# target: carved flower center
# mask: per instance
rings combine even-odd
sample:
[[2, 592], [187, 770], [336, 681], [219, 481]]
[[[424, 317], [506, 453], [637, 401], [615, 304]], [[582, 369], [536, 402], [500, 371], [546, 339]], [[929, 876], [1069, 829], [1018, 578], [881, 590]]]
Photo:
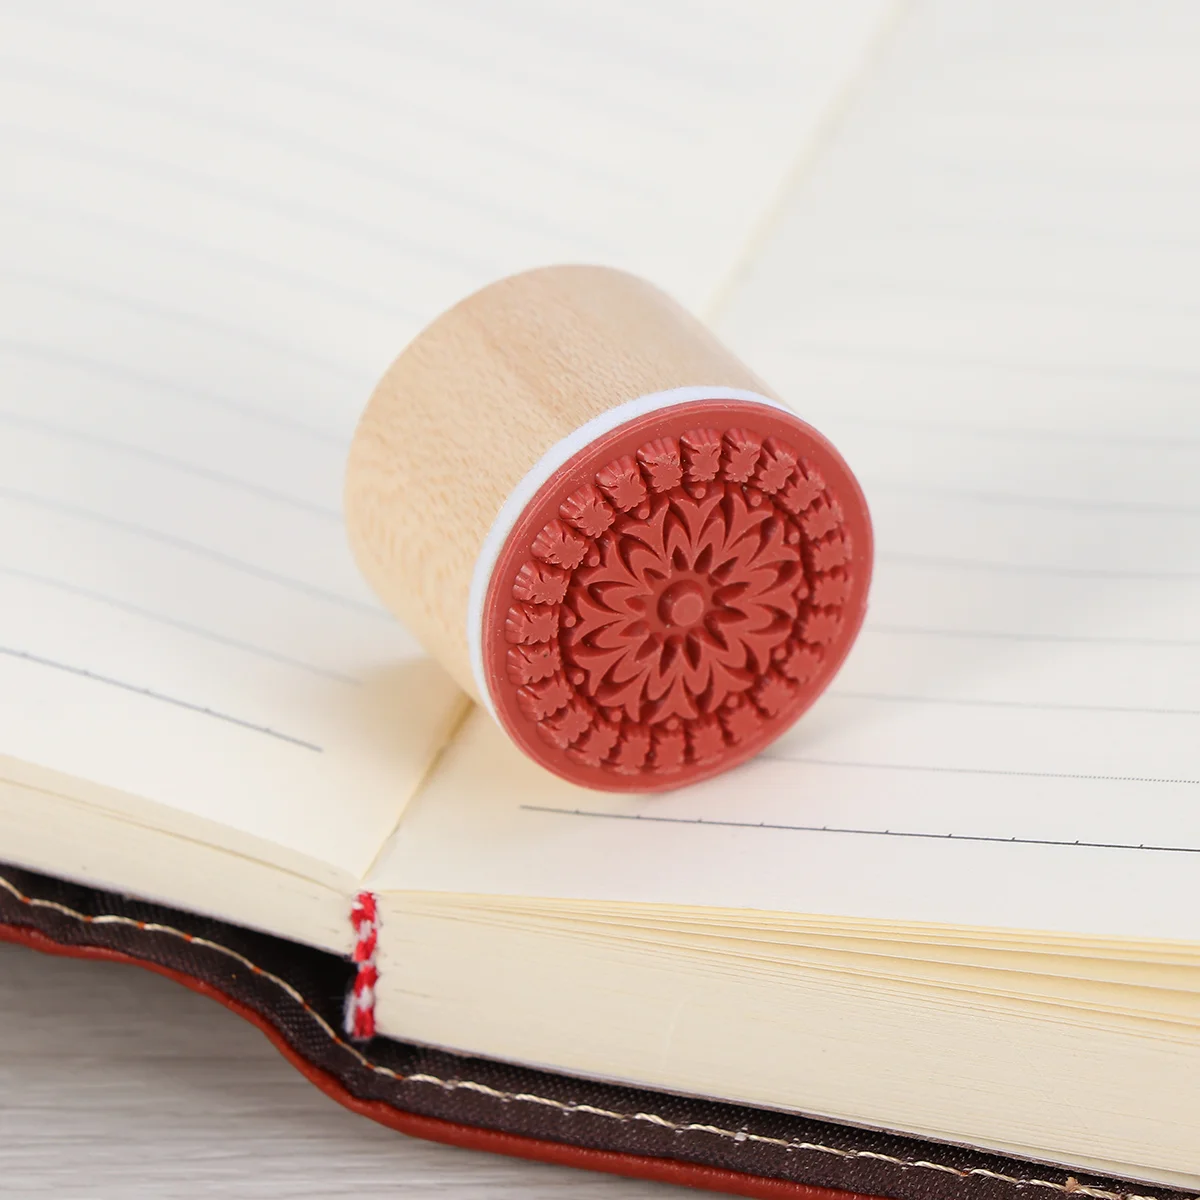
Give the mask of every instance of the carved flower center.
[[681, 580], [667, 587], [659, 599], [658, 612], [661, 620], [667, 627], [686, 627], [694, 625], [700, 621], [704, 614], [706, 606], [704, 592], [700, 585], [691, 580]]

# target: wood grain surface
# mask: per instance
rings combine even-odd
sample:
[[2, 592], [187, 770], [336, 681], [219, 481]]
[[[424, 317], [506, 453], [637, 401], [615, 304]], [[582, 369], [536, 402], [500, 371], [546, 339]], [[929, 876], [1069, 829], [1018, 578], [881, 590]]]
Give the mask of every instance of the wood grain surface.
[[0, 945], [0, 1195], [6, 1198], [53, 1196], [59, 1200], [117, 1197], [286, 1197], [297, 1200], [350, 1196], [452, 1197], [511, 1200], [647, 1200], [697, 1194], [692, 1191], [507, 1159], [409, 1139], [353, 1116], [329, 1100], [291, 1069], [258, 1032], [211, 1002], [154, 975], [119, 965], [52, 959], [18, 946]]
[[469, 588], [478, 553], [500, 508], [513, 489], [548, 449], [601, 413], [636, 397], [685, 386], [730, 387], [778, 397], [701, 323], [655, 286], [627, 273], [603, 267], [557, 266], [513, 275], [472, 294], [437, 319], [398, 356], [377, 387], [355, 433], [346, 474], [345, 509], [347, 533], [358, 565], [378, 595], [467, 693], [479, 700], [468, 652], [466, 632]]

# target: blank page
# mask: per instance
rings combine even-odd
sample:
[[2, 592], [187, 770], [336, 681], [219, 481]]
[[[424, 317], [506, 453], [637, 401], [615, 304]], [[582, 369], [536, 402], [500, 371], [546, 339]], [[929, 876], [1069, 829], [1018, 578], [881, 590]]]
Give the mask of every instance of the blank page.
[[[354, 3], [169, 6], [122, 0], [112, 4], [10, 3], [0, 18], [0, 137], [6, 169], [0, 188], [0, 371], [0, 776], [76, 793], [81, 787], [130, 816], [333, 881], [365, 872], [460, 709], [461, 698], [361, 584], [346, 548], [340, 513], [341, 472], [354, 422], [377, 377], [419, 326], [471, 289], [514, 269], [579, 258], [639, 269], [695, 304], [718, 291], [839, 94], [857, 78], [887, 7], [879, 0], [827, 6], [756, 0], [735, 10], [686, 4], [597, 3], [585, 6]], [[21, 855], [10, 832], [0, 857]]]
[[[715, 781], [660, 798], [626, 799], [571, 789], [520, 763], [489, 726], [476, 722], [402, 828], [380, 878], [381, 886], [604, 898], [1200, 941], [1200, 78], [1200, 10], [1188, 5], [968, 4], [947, 0], [915, 9], [868, 93], [790, 199], [785, 216], [716, 323], [737, 350], [842, 450], [868, 492], [879, 556], [867, 626], [833, 688], [790, 733], [753, 763]], [[458, 838], [453, 863], [432, 853], [452, 828], [474, 830], [469, 855]]]

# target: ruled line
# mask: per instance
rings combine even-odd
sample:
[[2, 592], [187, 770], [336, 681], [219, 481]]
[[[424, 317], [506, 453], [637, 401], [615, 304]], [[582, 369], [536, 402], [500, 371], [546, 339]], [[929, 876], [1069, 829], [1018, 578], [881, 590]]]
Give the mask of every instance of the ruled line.
[[927, 840], [949, 842], [1039, 846], [1088, 849], [1123, 850], [1200, 855], [1200, 847], [1022, 837], [927, 832], [918, 831], [848, 827], [796, 825], [791, 824], [676, 817], [520, 804], [520, 810], [555, 815], [661, 824], [691, 825], [728, 828]]
[[0, 566], [0, 574], [97, 603], [131, 615], [193, 635], [201, 639], [341, 683], [357, 686], [361, 682], [350, 676], [250, 643], [132, 604], [114, 597], [54, 578], [6, 566]]
[[503, 269], [500, 261], [467, 257], [441, 247], [431, 251], [427, 245], [399, 236], [394, 226], [382, 226], [359, 220], [331, 208], [305, 203], [293, 196], [284, 201], [267, 192], [233, 185], [226, 176], [214, 176], [129, 152], [112, 149], [97, 150], [91, 143], [58, 131], [35, 130], [0, 122], [0, 135], [10, 142], [28, 145], [36, 154], [56, 154], [70, 163], [81, 162], [120, 174], [177, 185], [194, 194], [207, 194], [239, 206], [293, 220], [312, 228], [328, 230], [352, 238], [376, 254], [383, 249], [394, 251], [410, 261], [421, 262], [474, 279], [493, 276]]
[[67, 429], [48, 422], [18, 414], [0, 411], [0, 425], [36, 433], [54, 439], [75, 443], [115, 454], [124, 455], [226, 487], [237, 489], [310, 515], [341, 523], [342, 515], [338, 510], [306, 502], [295, 497], [269, 489], [240, 478], [206, 468], [145, 448], [134, 446], [82, 431]]
[[868, 761], [832, 760], [808, 757], [793, 757], [775, 752], [769, 748], [759, 755], [760, 759], [798, 764], [848, 769], [874, 770], [998, 777], [1029, 778], [1195, 786], [1200, 787], [1200, 779], [1141, 776], [1130, 776], [1089, 773], [1058, 772], [944, 765], [872, 762]]
[[[455, 67], [469, 67], [473, 74], [488, 75], [532, 95], [544, 103], [567, 103], [588, 114], [596, 111], [598, 107], [612, 114], [619, 112], [636, 126], [647, 119], [646, 107], [630, 96], [630, 89], [606, 78], [596, 87], [593, 72], [574, 72], [569, 85], [562, 79], [534, 78], [527, 60], [519, 63], [511, 57], [473, 50], [459, 42], [449, 42], [426, 27], [421, 29], [408, 20], [401, 26], [358, 15], [353, 28], [348, 20], [340, 22], [337, 32], [342, 42], [376, 49], [389, 42], [393, 49], [411, 49], [418, 39], [422, 44], [419, 52], [423, 61], [439, 61]], [[708, 130], [698, 123], [694, 105], [681, 105], [681, 111], [693, 116], [692, 121], [673, 119], [661, 110], [654, 113], [657, 126], [677, 140], [685, 138], [692, 142]], [[722, 87], [729, 73], [720, 69], [723, 64], [714, 63], [704, 76], [707, 91]], [[654, 71], [670, 70], [672, 54], [654, 54]], [[307, 14], [293, 9], [291, 19], [302, 25]], [[308, 27], [328, 35], [327, 26], [315, 26], [309, 21]], [[630, 63], [616, 60], [626, 73]], [[538, 54], [548, 54], [543, 41]], [[679, 42], [670, 48], [678, 53]]]
[[[467, 190], [441, 184], [429, 174], [419, 174], [396, 167], [396, 159], [379, 159], [342, 149], [337, 142], [324, 140], [301, 130], [255, 116], [246, 108], [233, 117], [215, 109], [181, 99], [161, 90], [132, 87], [41, 61], [34, 70], [23, 58], [0, 55], [6, 78], [49, 93], [70, 95], [84, 101], [102, 100], [132, 109], [172, 114], [199, 128], [240, 136], [271, 151], [284, 150], [322, 169], [336, 168], [457, 209], [467, 216], [492, 218], [509, 229], [545, 238], [549, 235], [570, 239], [573, 245], [594, 253], [612, 255], [619, 249], [577, 228], [562, 225], [555, 220], [552, 206], [540, 213], [495, 202], [493, 191]], [[215, 176], [196, 174], [195, 178], [213, 181]], [[268, 199], [270, 192], [251, 193]]]
[[830, 698], [874, 702], [937, 705], [952, 707], [989, 707], [1024, 710], [1194, 716], [1200, 716], [1200, 709], [1190, 708], [1103, 705], [971, 698], [950, 698], [905, 694], [831, 690], [828, 694]]
[[992, 288], [964, 288], [957, 282], [939, 284], [923, 279], [918, 283], [908, 282], [897, 274], [887, 277], [876, 272], [826, 274], [815, 282], [828, 294], [832, 293], [844, 300], [866, 294], [874, 299], [929, 300], [941, 301], [949, 299], [980, 308], [1005, 306], [1026, 308], [1036, 303], [1047, 303], [1070, 307], [1074, 313], [1123, 317], [1129, 314], [1190, 314], [1200, 310], [1200, 305], [1177, 301], [1166, 304], [1126, 297], [1119, 293], [1103, 296], [1095, 303], [1095, 289], [1073, 292], [1045, 287], [1030, 291], [1003, 285]]
[[1044, 564], [1029, 564], [992, 562], [980, 560], [956, 559], [899, 552], [884, 552], [877, 555], [878, 560], [919, 567], [960, 571], [978, 571], [1050, 577], [1171, 581], [1182, 582], [1200, 580], [1200, 570], [1179, 572], [1105, 570], [1101, 568], [1063, 567]]
[[861, 633], [891, 636], [926, 636], [930, 637], [1072, 644], [1102, 644], [1178, 648], [1200, 647], [1200, 639], [1181, 639], [1099, 635], [1073, 635], [1016, 631], [976, 630], [961, 630], [915, 626], [866, 624]]
[[[1086, 107], [1066, 104], [1056, 97], [1053, 107], [1043, 104], [1030, 104], [1023, 99], [1017, 100], [1010, 95], [1005, 96], [1002, 103], [973, 103], [961, 113], [970, 117], [1007, 121], [1014, 117], [1034, 120], [1041, 126], [1048, 121], [1097, 126], [1109, 134], [1115, 125], [1134, 128], [1140, 137], [1147, 125], [1165, 126], [1190, 125], [1193, 119], [1192, 111], [1185, 107], [1157, 107], [1132, 110], [1125, 104], [1118, 106], [1106, 104]], [[1188, 44], [1182, 41], [1175, 46], [1181, 52]], [[1130, 101], [1141, 101], [1143, 96], [1130, 96]]]
[[[570, 54], [602, 68], [599, 72], [583, 71], [571, 75], [571, 83], [587, 82], [603, 95], [620, 95], [636, 120], [638, 113], [628, 98], [629, 89], [624, 72], [684, 85], [699, 94], [716, 92], [724, 102], [745, 95], [746, 68], [730, 72], [720, 50], [707, 52], [679, 37], [672, 38], [666, 54], [662, 43], [650, 29], [639, 38], [630, 28], [620, 40], [621, 50], [616, 54], [607, 52], [604, 42], [593, 35], [598, 23], [587, 14], [585, 7], [568, 5], [561, 8], [558, 21], [535, 20], [516, 25], [505, 18], [503, 6], [477, 6], [471, 18], [478, 28], [516, 37], [535, 46], [538, 62], [548, 55]], [[454, 53], [459, 47], [453, 42], [447, 48]], [[398, 33], [407, 37], [408, 23]], [[614, 75], [613, 68], [620, 68], [622, 75]], [[599, 22], [608, 31], [607, 21]], [[428, 26], [422, 32], [428, 37]]]
[[1144, 227], [1133, 233], [1080, 227], [1076, 221], [1036, 225], [1025, 222], [1019, 225], [991, 221], [957, 222], [940, 219], [936, 221], [906, 221], [887, 229], [887, 240], [911, 240], [914, 234], [929, 233], [936, 237], [944, 235], [959, 236], [969, 240], [985, 237], [991, 245], [1002, 240], [1047, 243], [1059, 248], [1068, 243], [1138, 249], [1160, 249], [1178, 252], [1200, 251], [1200, 239], [1157, 236]]
[[233, 342], [251, 346], [282, 359], [303, 363], [308, 367], [336, 377], [345, 385], [361, 384], [363, 373], [352, 364], [328, 359], [300, 345], [277, 341], [241, 326], [231, 325], [197, 313], [189, 312], [138, 297], [106, 290], [84, 282], [6, 267], [4, 273], [5, 282], [13, 281], [58, 294], [152, 318], [202, 331]]
[[395, 296], [356, 291], [335, 280], [298, 270], [291, 266], [267, 261], [224, 246], [125, 222], [104, 213], [87, 210], [39, 197], [36, 204], [22, 203], [10, 195], [0, 195], [0, 208], [52, 227], [63, 226], [103, 230], [108, 243], [118, 239], [143, 251], [148, 247], [168, 248], [173, 252], [204, 260], [207, 264], [224, 263], [246, 276], [281, 284], [292, 290], [302, 288], [319, 296], [326, 302], [333, 297], [342, 303], [369, 310], [373, 317], [387, 317], [419, 326], [426, 324], [432, 314], [396, 304]]
[[976, 503], [1040, 509], [1155, 516], [1200, 516], [1200, 505], [1186, 505], [1136, 501], [1106, 501], [1019, 494], [870, 480], [868, 491], [882, 491], [934, 498], [948, 498]]
[[105, 378], [150, 392], [158, 398], [164, 395], [187, 401], [203, 408], [218, 408], [243, 418], [289, 430], [327, 444], [341, 451], [349, 446], [349, 438], [304, 423], [288, 416], [207, 392], [182, 386], [173, 378], [145, 374], [114, 363], [64, 350], [0, 337], [0, 351], [52, 366], [80, 371], [91, 377]]
[[874, 430], [906, 431], [925, 434], [963, 436], [1024, 441], [1056, 441], [1070, 444], [1109, 445], [1120, 447], [1139, 446], [1185, 449], [1200, 443], [1200, 432], [1193, 434], [1150, 434], [1135, 430], [1106, 433], [1093, 430], [1068, 430], [1042, 429], [1025, 426], [975, 424], [941, 420], [905, 419], [847, 412], [840, 409], [828, 413], [828, 424], [837, 423], [868, 427]]
[[809, 356], [902, 366], [931, 367], [965, 367], [978, 370], [1084, 379], [1120, 379], [1138, 382], [1153, 382], [1192, 388], [1200, 381], [1200, 371], [1181, 368], [1158, 368], [1128, 364], [1090, 365], [1075, 363], [1036, 362], [997, 358], [940, 350], [936, 353], [865, 345], [843, 345], [806, 339], [790, 339], [776, 348], [797, 358]]
[[608, 193], [631, 192], [626, 175], [617, 169], [603, 170], [583, 156], [568, 157], [566, 150], [553, 154], [498, 129], [483, 129], [460, 121], [430, 105], [416, 104], [412, 96], [364, 87], [362, 77], [350, 82], [320, 71], [318, 64], [306, 64], [302, 71], [283, 61], [267, 56], [274, 46], [256, 46], [250, 54], [231, 43], [203, 37], [197, 30], [189, 29], [186, 36], [162, 26], [151, 27], [141, 23], [116, 20], [111, 16], [74, 8], [70, 16], [73, 29], [86, 29], [103, 37], [116, 37], [126, 44], [138, 44], [160, 56], [165, 50], [183, 60], [208, 69], [215, 65], [223, 71], [234, 70], [258, 84], [271, 79], [311, 94], [324, 94], [361, 106], [365, 116], [373, 117], [384, 109], [395, 119], [404, 119], [411, 113], [449, 133], [452, 137], [492, 152], [502, 146], [506, 152], [535, 164], [557, 170], [568, 164], [572, 173], [604, 186]]
[[307, 740], [194, 703], [121, 680], [94, 672], [84, 668], [46, 658], [12, 647], [0, 646], [0, 654], [83, 678], [202, 715], [318, 753], [323, 753], [322, 747]]
[[74, 519], [113, 529], [199, 557], [204, 558], [245, 574], [301, 594], [382, 620], [391, 620], [390, 615], [381, 608], [268, 570], [213, 549], [158, 531], [13, 489], [0, 487], [0, 498], [22, 503]]
[[[1044, 182], [1049, 180], [1056, 200], [1071, 203], [1077, 198], [1084, 202], [1100, 190], [1111, 196], [1116, 194], [1160, 197], [1165, 190], [1189, 195], [1200, 180], [1200, 173], [1174, 170], [1162, 163], [1142, 164], [1132, 171], [1123, 165], [1115, 171], [1096, 166], [1068, 167], [1058, 152], [1054, 168], [1048, 171], [1045, 159], [1011, 157], [994, 153], [985, 156], [969, 152], [960, 156], [946, 157], [910, 146], [906, 150], [905, 166], [926, 183], [937, 185], [936, 175], [988, 189], [995, 188], [997, 179], [1019, 176]], [[1067, 196], [1068, 189], [1073, 189], [1077, 196]]]

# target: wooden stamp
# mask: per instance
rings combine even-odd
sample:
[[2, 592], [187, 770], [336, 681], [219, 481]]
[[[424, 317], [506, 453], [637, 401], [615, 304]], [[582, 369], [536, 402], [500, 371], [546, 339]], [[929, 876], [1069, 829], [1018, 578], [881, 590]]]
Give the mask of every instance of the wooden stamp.
[[465, 299], [422, 332], [390, 367], [369, 402], [353, 442], [345, 486], [349, 536], [360, 567], [381, 598], [528, 755], [569, 781], [604, 790], [654, 792], [703, 779], [744, 761], [784, 731], [815, 700], [840, 666], [863, 620], [872, 564], [872, 532], [863, 493], [840, 455], [689, 314], [650, 284], [617, 270], [555, 266], [504, 279]]

